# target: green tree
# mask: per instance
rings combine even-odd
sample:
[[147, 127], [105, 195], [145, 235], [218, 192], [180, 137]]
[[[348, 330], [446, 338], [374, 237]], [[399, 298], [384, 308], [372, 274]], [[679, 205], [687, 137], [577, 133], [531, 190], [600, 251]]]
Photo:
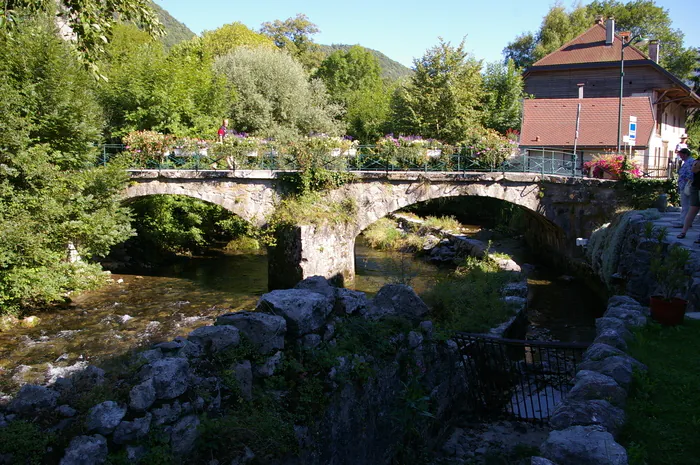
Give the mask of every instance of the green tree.
[[462, 140], [469, 127], [479, 126], [479, 107], [481, 83], [481, 62], [470, 56], [465, 50], [464, 40], [456, 47], [440, 39], [440, 43], [427, 51], [424, 56], [414, 61], [415, 71], [407, 85], [398, 87], [392, 98], [392, 113], [396, 131], [406, 134], [416, 134], [449, 142], [456, 142]]
[[354, 46], [347, 50], [337, 50], [330, 54], [320, 65], [314, 76], [322, 79], [329, 93], [334, 100], [344, 101], [348, 93], [361, 89], [381, 86], [381, 70], [377, 58], [367, 50], [359, 46]]
[[321, 31], [314, 23], [310, 22], [307, 16], [303, 14], [298, 14], [293, 18], [289, 18], [283, 21], [278, 20], [262, 23], [260, 32], [270, 38], [278, 48], [287, 52], [301, 63], [308, 72], [316, 69], [323, 59], [323, 55], [318, 44], [314, 43], [312, 36]]
[[272, 48], [275, 46], [271, 39], [264, 35], [254, 32], [240, 22], [235, 22], [223, 26], [213, 31], [205, 31], [202, 36], [202, 44], [207, 53], [214, 57], [222, 56], [241, 46], [258, 47], [267, 47]]
[[330, 54], [321, 64], [314, 75], [323, 81], [333, 101], [342, 105], [345, 109], [345, 115], [344, 119], [348, 125], [348, 133], [364, 143], [373, 143], [383, 134], [390, 111], [390, 94], [381, 78], [381, 70], [378, 59], [369, 50], [359, 46], [354, 46], [346, 50], [337, 50]]
[[330, 102], [324, 84], [318, 79], [308, 80], [306, 73], [300, 64], [287, 54], [276, 50], [239, 48], [228, 54], [215, 60], [214, 69], [225, 76], [237, 95], [237, 99], [231, 102], [229, 113], [232, 126], [237, 130], [267, 137], [273, 137], [282, 139], [315, 132], [335, 135], [343, 132], [342, 126], [336, 119], [341, 114], [341, 107]]
[[523, 69], [534, 63], [534, 50], [537, 43], [537, 40], [534, 34], [529, 32], [517, 36], [516, 39], [503, 49], [503, 53], [506, 61], [512, 60], [516, 67]]
[[74, 55], [69, 45], [56, 37], [52, 22], [36, 20], [27, 20], [10, 37], [0, 34], [0, 122], [0, 201], [0, 289], [0, 309], [6, 312], [63, 298], [67, 292], [95, 284], [100, 270], [98, 265], [70, 263], [67, 259], [67, 246], [72, 243], [84, 259], [105, 255], [111, 246], [126, 239], [131, 234], [128, 211], [117, 200], [126, 180], [126, 171], [118, 166], [92, 168], [96, 155], [94, 144], [98, 142], [103, 122], [94, 94], [94, 81]]
[[21, 24], [27, 16], [31, 17], [47, 14], [51, 17], [55, 17], [56, 24], [61, 28], [61, 33], [68, 36], [74, 36], [76, 40], [76, 49], [83, 60], [93, 71], [97, 71], [96, 63], [105, 51], [105, 46], [110, 40], [112, 27], [118, 18], [124, 21], [133, 21], [141, 25], [150, 35], [157, 36], [162, 34], [162, 27], [148, 0], [111, 0], [107, 2], [92, 0], [6, 0], [0, 12], [0, 29], [14, 29], [17, 24]]
[[525, 96], [522, 75], [513, 60], [508, 60], [507, 64], [497, 63], [491, 63], [487, 65], [483, 78], [483, 98], [482, 103], [483, 125], [488, 128], [494, 129], [504, 134], [508, 129], [520, 129], [522, 106], [522, 100]]
[[198, 137], [211, 136], [228, 109], [228, 101], [231, 97], [223, 78], [212, 72], [212, 60], [203, 51], [197, 38], [193, 47], [189, 41], [176, 45], [168, 55], [159, 41], [149, 41], [146, 35], [130, 25], [120, 25], [115, 28], [114, 39], [107, 51], [108, 60], [101, 65], [108, 80], [99, 83], [99, 96], [108, 117], [110, 137], [119, 137], [131, 131], [147, 129], [182, 136], [193, 136]]

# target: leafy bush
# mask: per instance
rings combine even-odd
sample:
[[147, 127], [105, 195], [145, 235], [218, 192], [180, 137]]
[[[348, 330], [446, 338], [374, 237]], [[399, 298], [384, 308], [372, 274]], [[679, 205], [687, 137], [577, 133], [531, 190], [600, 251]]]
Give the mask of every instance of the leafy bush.
[[0, 455], [8, 454], [12, 456], [12, 463], [23, 464], [41, 464], [48, 445], [53, 441], [53, 435], [42, 431], [36, 424], [24, 421], [13, 421], [8, 426], [0, 428]]

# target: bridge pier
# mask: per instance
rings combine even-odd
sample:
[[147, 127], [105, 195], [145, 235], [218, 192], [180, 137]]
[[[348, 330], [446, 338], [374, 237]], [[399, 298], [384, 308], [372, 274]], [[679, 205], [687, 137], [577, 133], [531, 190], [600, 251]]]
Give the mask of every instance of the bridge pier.
[[307, 225], [281, 228], [276, 234], [276, 246], [268, 248], [268, 286], [269, 290], [290, 288], [305, 278], [316, 275], [323, 276], [338, 286], [345, 286], [354, 280], [355, 273], [354, 264], [354, 250], [356, 230], [354, 226], [342, 224], [340, 225]]

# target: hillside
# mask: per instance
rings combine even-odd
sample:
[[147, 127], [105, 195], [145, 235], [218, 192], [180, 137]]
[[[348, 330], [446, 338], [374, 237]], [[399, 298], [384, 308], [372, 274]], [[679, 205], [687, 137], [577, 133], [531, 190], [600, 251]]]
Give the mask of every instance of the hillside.
[[[398, 62], [388, 57], [379, 51], [363, 47], [377, 57], [382, 70], [382, 77], [392, 80], [396, 80], [403, 77], [412, 75], [412, 70]], [[337, 50], [347, 50], [352, 47], [352, 45], [340, 44], [334, 44], [332, 45], [320, 45], [322, 51], [327, 55]]]
[[165, 35], [160, 39], [168, 49], [180, 42], [190, 39], [196, 35], [184, 24], [180, 22], [172, 16], [165, 10], [161, 7], [153, 2], [151, 2], [151, 6], [157, 14], [160, 21], [163, 25], [165, 30]]

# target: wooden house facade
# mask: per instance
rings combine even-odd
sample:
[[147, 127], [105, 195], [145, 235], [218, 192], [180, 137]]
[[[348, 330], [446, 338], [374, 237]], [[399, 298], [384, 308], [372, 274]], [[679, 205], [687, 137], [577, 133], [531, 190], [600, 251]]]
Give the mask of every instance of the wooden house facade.
[[685, 130], [685, 122], [690, 111], [700, 108], [700, 99], [685, 83], [658, 65], [659, 43], [651, 42], [649, 57], [629, 43], [623, 43], [624, 35], [615, 33], [613, 19], [604, 24], [600, 20], [590, 29], [532, 65], [524, 72], [525, 92], [534, 97], [524, 102], [520, 147], [529, 151], [542, 151], [542, 146], [564, 152], [575, 152], [581, 164], [597, 154], [616, 151], [618, 144], [650, 175], [666, 175], [669, 164], [675, 157], [675, 148]]

